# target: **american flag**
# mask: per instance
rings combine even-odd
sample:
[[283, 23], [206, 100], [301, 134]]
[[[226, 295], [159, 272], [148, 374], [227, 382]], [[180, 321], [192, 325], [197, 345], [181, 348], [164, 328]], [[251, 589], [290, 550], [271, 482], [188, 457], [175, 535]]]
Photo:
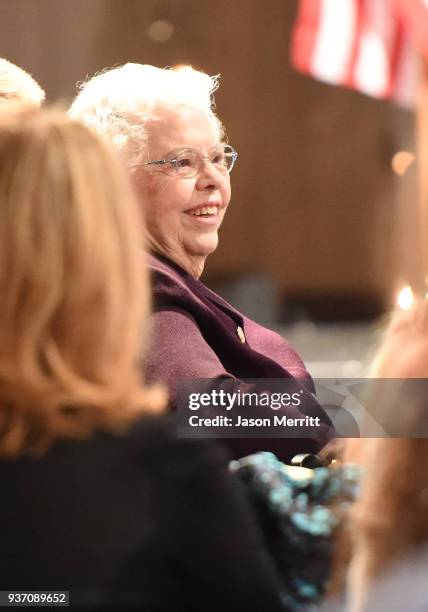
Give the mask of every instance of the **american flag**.
[[375, 97], [386, 99], [390, 98], [402, 105], [409, 107], [414, 106], [421, 69], [421, 56], [428, 60], [428, 0], [300, 0], [298, 13], [292, 39], [292, 62], [298, 70], [330, 84], [346, 86]]

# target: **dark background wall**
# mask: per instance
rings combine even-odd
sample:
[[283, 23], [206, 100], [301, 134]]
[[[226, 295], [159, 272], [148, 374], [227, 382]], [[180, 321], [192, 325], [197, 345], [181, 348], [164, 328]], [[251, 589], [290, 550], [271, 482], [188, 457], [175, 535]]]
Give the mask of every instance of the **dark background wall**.
[[[391, 170], [391, 157], [401, 148], [412, 148], [412, 114], [350, 91], [330, 87], [294, 73], [289, 65], [289, 39], [297, 2], [293, 0], [87, 0], [0, 0], [0, 55], [29, 70], [46, 89], [50, 100], [72, 98], [76, 82], [103, 68], [131, 61], [164, 66], [187, 62], [210, 73], [223, 75], [217, 98], [218, 111], [227, 128], [230, 141], [241, 155], [233, 175], [233, 200], [221, 234], [220, 247], [207, 263], [205, 280], [212, 283], [251, 270], [270, 278], [291, 309], [298, 308], [315, 317], [358, 317], [374, 315], [391, 302], [396, 283], [413, 280], [415, 206], [410, 188], [411, 178], [398, 179]], [[169, 40], [156, 42], [156, 21], [166, 22], [160, 29]]]

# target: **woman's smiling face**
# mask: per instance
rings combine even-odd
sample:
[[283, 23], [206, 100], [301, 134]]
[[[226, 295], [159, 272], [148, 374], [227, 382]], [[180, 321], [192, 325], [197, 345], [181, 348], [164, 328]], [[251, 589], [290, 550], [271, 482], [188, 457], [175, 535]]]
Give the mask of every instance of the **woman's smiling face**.
[[[220, 170], [214, 165], [205, 160], [196, 176], [180, 176], [171, 166], [153, 165], [145, 165], [137, 172], [137, 188], [142, 205], [149, 237], [149, 244], [154, 251], [166, 256], [180, 265], [195, 277], [200, 277], [206, 257], [216, 249], [218, 242], [218, 232], [231, 196], [229, 172]], [[161, 112], [158, 119], [150, 121], [147, 131], [148, 135], [148, 155], [150, 161], [162, 160], [172, 152], [188, 148], [196, 149], [203, 157], [208, 157], [219, 142], [219, 130], [215, 121], [198, 108], [181, 107], [177, 110], [166, 110]]]

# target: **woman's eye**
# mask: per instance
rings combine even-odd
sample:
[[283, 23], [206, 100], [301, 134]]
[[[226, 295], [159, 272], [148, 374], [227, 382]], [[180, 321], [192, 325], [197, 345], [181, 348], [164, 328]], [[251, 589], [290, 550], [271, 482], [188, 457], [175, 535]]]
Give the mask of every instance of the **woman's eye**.
[[213, 157], [212, 162], [214, 164], [223, 164], [225, 163], [225, 159], [224, 154], [218, 154]]
[[176, 164], [178, 168], [182, 168], [191, 166], [192, 164], [192, 162], [190, 158], [181, 158], [176, 160]]

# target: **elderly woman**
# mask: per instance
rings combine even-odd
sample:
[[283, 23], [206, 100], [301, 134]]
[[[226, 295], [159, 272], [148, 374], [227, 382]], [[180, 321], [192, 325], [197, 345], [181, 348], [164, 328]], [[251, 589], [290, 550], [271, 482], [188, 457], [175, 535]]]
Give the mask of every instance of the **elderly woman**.
[[[13, 593], [7, 601], [19, 605], [18, 592], [44, 590], [69, 591], [72, 610], [146, 610], [187, 612], [228, 610], [277, 612], [283, 608], [280, 599], [282, 583], [234, 477], [228, 472], [224, 448], [206, 440], [177, 440], [170, 417], [163, 415], [164, 393], [143, 387], [138, 357], [147, 311], [149, 292], [147, 269], [141, 269], [141, 224], [126, 174], [105, 143], [83, 125], [55, 112], [26, 109], [0, 112], [0, 436], [0, 479], [2, 491], [0, 564], [1, 588]], [[30, 595], [31, 606], [49, 600], [47, 595]], [[49, 602], [66, 602], [66, 596], [58, 592]]]
[[[295, 406], [283, 407], [280, 413], [296, 418], [308, 415], [316, 419], [317, 427], [299, 429], [298, 438], [284, 440], [228, 439], [227, 443], [237, 455], [263, 449], [276, 451], [286, 461], [297, 452], [317, 452], [332, 436], [331, 424], [311, 394], [313, 383], [299, 356], [279, 335], [255, 323], [207, 288], [200, 280], [207, 257], [218, 247], [218, 232], [230, 203], [231, 192], [230, 175], [237, 158], [236, 150], [226, 142], [223, 126], [213, 111], [214, 103], [212, 94], [218, 85], [217, 79], [188, 67], [176, 69], [159, 69], [149, 65], [127, 64], [98, 75], [86, 82], [71, 107], [70, 113], [109, 138], [118, 148], [131, 175], [146, 220], [148, 239], [152, 254], [151, 263], [155, 300], [155, 312], [153, 316], [154, 340], [147, 364], [149, 379], [167, 381], [174, 403], [177, 381], [184, 379], [210, 379], [212, 386], [230, 392], [270, 392], [268, 383], [245, 383], [244, 379], [280, 379], [295, 383], [304, 395], [299, 410]], [[264, 417], [273, 413], [266, 407]]]

